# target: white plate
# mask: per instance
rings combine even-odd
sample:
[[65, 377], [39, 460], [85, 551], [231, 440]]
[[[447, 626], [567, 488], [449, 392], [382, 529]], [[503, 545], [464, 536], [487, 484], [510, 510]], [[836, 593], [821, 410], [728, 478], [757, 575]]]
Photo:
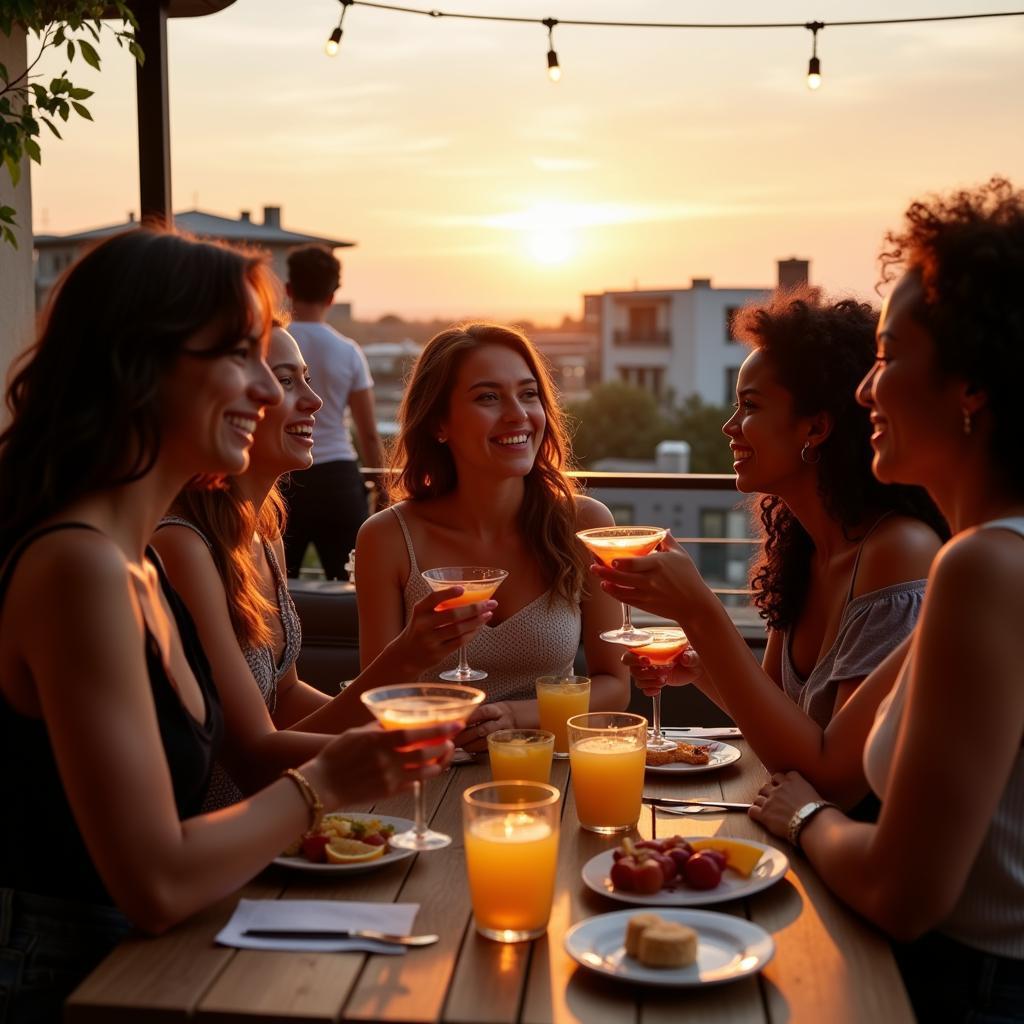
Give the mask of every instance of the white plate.
[[[319, 874], [353, 874], [375, 870], [381, 867], [412, 856], [417, 851], [411, 850], [390, 848], [380, 857], [372, 861], [350, 864], [315, 863], [310, 861], [300, 854], [295, 856], [279, 856], [271, 863], [295, 870]], [[392, 825], [398, 834], [414, 827], [414, 822], [408, 819], [383, 815], [342, 811], [333, 811], [329, 813], [356, 820], [376, 820], [384, 824]]]
[[691, 764], [683, 762], [672, 762], [668, 764], [658, 766], [646, 765], [647, 772], [670, 774], [685, 774], [712, 771], [741, 759], [741, 751], [732, 745], [713, 740], [699, 740], [694, 741], [692, 745], [699, 746], [705, 746], [709, 748], [709, 762], [705, 764]]
[[578, 923], [565, 934], [564, 943], [566, 951], [581, 966], [610, 978], [641, 984], [666, 987], [691, 987], [719, 984], [739, 979], [762, 970], [774, 955], [775, 945], [771, 935], [759, 926], [739, 917], [710, 911], [666, 910], [660, 915], [667, 920], [687, 925], [698, 932], [698, 951], [696, 964], [678, 968], [650, 968], [625, 954], [624, 939], [627, 923], [635, 911], [621, 911], [600, 915]]
[[[632, 904], [657, 907], [710, 905], [751, 895], [771, 886], [785, 875], [789, 864], [787, 856], [781, 851], [764, 843], [744, 839], [740, 841], [765, 851], [750, 876], [745, 878], [731, 869], [726, 869], [718, 886], [709, 890], [694, 889], [682, 884], [675, 890], [662, 889], [653, 894], [638, 894], [613, 888], [608, 873], [613, 863], [613, 850], [608, 850], [590, 859], [582, 869], [583, 882], [593, 891], [618, 901]], [[705, 837], [691, 836], [686, 838], [692, 841]]]

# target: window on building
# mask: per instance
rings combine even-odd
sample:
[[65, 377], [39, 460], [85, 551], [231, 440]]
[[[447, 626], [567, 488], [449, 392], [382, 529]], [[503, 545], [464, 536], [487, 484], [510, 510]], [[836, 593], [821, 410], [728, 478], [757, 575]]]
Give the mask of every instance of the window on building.
[[[749, 562], [754, 549], [752, 545], [742, 544], [701, 544], [698, 549], [698, 563], [701, 574], [710, 586], [745, 587]], [[751, 536], [748, 515], [744, 510], [713, 508], [704, 508], [699, 511], [700, 536], [704, 538], [745, 538]]]
[[609, 503], [608, 508], [612, 515], [616, 525], [633, 525], [635, 521], [635, 510], [633, 505], [625, 504], [615, 504]]
[[725, 385], [724, 404], [729, 407], [736, 401], [736, 392], [739, 369], [739, 367], [727, 367], [725, 371]]
[[724, 312], [724, 317], [725, 337], [727, 341], [733, 342], [737, 342], [739, 339], [734, 331], [734, 324], [736, 316], [742, 308], [738, 306], [726, 306]]
[[630, 340], [637, 341], [649, 341], [655, 339], [657, 327], [657, 309], [653, 306], [629, 306], [628, 311]]

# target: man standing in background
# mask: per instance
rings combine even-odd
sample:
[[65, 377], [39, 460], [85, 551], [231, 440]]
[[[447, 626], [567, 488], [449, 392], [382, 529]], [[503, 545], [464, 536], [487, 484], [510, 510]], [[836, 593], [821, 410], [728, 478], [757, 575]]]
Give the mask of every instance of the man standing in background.
[[297, 577], [308, 544], [313, 542], [328, 580], [343, 578], [345, 562], [368, 511], [366, 491], [346, 417], [346, 408], [350, 411], [363, 459], [371, 467], [382, 466], [383, 454], [376, 426], [372, 380], [364, 354], [358, 346], [324, 321], [341, 281], [341, 263], [323, 246], [306, 246], [289, 253], [287, 293], [291, 301], [293, 319], [287, 329], [296, 340], [309, 370], [311, 385], [324, 401], [314, 426], [314, 466], [293, 476], [286, 492], [289, 512], [285, 543], [288, 576]]

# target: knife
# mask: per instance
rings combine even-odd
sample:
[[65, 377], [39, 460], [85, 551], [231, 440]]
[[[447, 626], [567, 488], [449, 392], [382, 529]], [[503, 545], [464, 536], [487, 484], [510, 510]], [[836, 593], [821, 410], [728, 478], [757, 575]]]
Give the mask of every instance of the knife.
[[430, 934], [407, 936], [383, 933], [371, 930], [307, 929], [265, 929], [255, 928], [243, 930], [242, 935], [246, 937], [272, 939], [297, 940], [312, 939], [321, 940], [364, 939], [405, 946], [426, 946], [440, 941], [437, 934]]
[[732, 810], [747, 810], [753, 805], [748, 803], [721, 801], [706, 799], [687, 799], [663, 797], [643, 796], [642, 803], [654, 806], [663, 806], [667, 808], [689, 806], [711, 807]]
[[667, 736], [686, 739], [692, 738], [713, 739], [743, 738], [739, 727], [694, 727], [668, 728], [662, 729]]

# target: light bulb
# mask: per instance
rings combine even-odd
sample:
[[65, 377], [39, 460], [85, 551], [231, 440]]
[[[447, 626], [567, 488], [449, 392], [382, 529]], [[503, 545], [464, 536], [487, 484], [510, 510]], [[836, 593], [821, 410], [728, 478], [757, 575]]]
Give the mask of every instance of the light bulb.
[[553, 82], [559, 82], [562, 73], [558, 61], [556, 52], [553, 49], [548, 51], [547, 57], [548, 69], [548, 77]]
[[820, 59], [815, 56], [810, 58], [807, 77], [807, 84], [809, 89], [816, 90], [820, 87], [822, 81]]
[[328, 56], [335, 57], [339, 51], [339, 48], [342, 35], [342, 29], [338, 25], [332, 32], [325, 46], [325, 52]]

